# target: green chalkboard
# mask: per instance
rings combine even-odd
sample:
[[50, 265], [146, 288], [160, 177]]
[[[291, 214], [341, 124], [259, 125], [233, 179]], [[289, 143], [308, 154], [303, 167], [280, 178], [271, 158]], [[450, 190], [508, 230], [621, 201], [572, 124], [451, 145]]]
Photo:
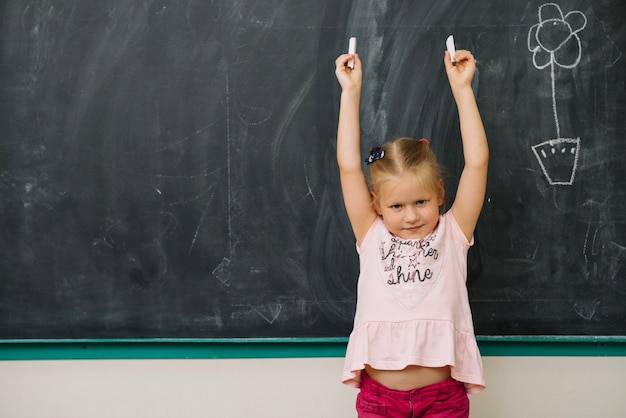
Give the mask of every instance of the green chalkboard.
[[172, 347], [163, 341], [173, 341], [211, 356], [203, 344], [250, 342], [293, 344], [329, 344], [336, 355], [352, 326], [358, 263], [354, 242], [341, 199], [335, 157], [335, 139], [340, 89], [334, 75], [334, 58], [346, 49], [349, 36], [357, 36], [365, 71], [362, 106], [363, 149], [397, 136], [428, 137], [448, 173], [446, 184], [451, 199], [463, 161], [456, 111], [442, 65], [445, 38], [452, 32], [459, 48], [471, 49], [479, 63], [474, 86], [489, 138], [491, 157], [487, 196], [470, 255], [468, 285], [477, 334], [484, 337], [483, 347], [519, 338], [548, 339], [567, 344], [569, 336], [597, 348], [596, 336], [605, 336], [612, 348], [626, 332], [626, 148], [624, 59], [626, 28], [623, 24], [624, 5], [618, 0], [580, 0], [557, 3], [521, 1], [238, 1], [234, 2], [101, 0], [52, 2], [6, 0], [0, 4], [0, 340], [24, 350], [39, 347], [95, 350], [93, 343], [101, 340], [103, 347]]

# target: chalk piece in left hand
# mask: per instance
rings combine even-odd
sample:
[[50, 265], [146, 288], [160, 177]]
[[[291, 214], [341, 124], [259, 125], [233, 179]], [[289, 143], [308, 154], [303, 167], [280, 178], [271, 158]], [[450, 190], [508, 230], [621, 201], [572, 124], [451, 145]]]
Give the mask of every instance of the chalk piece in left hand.
[[454, 40], [453, 35], [451, 35], [447, 38], [446, 42], [446, 46], [449, 53], [453, 65], [456, 65], [456, 61], [454, 60], [455, 50]]
[[[349, 40], [349, 44], [348, 53], [351, 54], [356, 54], [356, 37], [351, 37]], [[347, 66], [354, 70], [354, 59], [350, 59]]]

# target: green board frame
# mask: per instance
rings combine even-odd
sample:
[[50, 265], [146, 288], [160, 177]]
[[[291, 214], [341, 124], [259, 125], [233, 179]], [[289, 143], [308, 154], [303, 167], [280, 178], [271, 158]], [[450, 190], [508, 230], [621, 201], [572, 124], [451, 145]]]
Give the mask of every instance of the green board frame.
[[[80, 360], [111, 359], [206, 359], [344, 357], [347, 338], [336, 338], [298, 338], [264, 339], [245, 338], [237, 339], [121, 339], [103, 340], [99, 339], [55, 340], [0, 340], [0, 360]], [[483, 356], [626, 356], [626, 336], [477, 336], [478, 343]]]

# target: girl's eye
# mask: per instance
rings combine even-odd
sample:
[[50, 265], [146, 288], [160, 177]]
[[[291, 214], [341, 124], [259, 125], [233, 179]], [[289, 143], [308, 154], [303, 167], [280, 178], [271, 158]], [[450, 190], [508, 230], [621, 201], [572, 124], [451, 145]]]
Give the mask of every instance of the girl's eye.
[[402, 207], [403, 206], [399, 204], [396, 204], [389, 206], [393, 209], [401, 209]]
[[419, 206], [420, 206], [424, 205], [427, 201], [425, 200], [420, 200], [415, 203]]

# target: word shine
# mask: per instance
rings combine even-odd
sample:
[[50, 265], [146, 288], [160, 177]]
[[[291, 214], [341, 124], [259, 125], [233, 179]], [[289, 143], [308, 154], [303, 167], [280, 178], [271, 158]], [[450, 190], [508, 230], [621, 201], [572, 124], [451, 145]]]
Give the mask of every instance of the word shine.
[[411, 282], [415, 283], [416, 281], [423, 282], [432, 279], [433, 273], [428, 267], [423, 271], [416, 269], [412, 271], [414, 272], [409, 271], [405, 274], [402, 270], [402, 266], [398, 266], [395, 272], [389, 273], [389, 280], [387, 280], [387, 284], [394, 285]]

